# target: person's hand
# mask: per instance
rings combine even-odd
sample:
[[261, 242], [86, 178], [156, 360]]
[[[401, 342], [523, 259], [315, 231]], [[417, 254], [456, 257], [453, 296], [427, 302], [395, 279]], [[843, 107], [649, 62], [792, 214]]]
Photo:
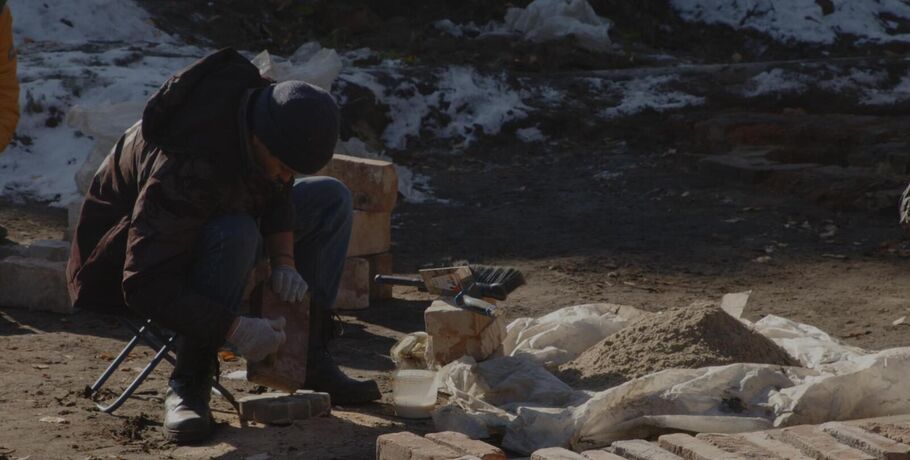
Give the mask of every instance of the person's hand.
[[283, 302], [297, 303], [302, 301], [308, 289], [307, 283], [300, 275], [295, 268], [287, 266], [282, 265], [273, 267], [271, 277], [272, 289]]
[[250, 362], [255, 362], [263, 360], [269, 355], [275, 353], [286, 340], [286, 336], [284, 331], [285, 320], [282, 316], [277, 319], [252, 318], [240, 316], [237, 320], [237, 324], [227, 341], [236, 347], [238, 352]]

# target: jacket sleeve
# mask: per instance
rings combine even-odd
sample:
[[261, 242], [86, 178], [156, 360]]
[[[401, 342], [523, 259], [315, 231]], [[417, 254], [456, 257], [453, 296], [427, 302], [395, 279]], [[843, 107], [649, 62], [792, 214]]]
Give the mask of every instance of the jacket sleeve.
[[20, 114], [19, 107], [19, 85], [17, 75], [17, 57], [13, 39], [12, 22], [12, 16], [8, 5], [3, 7], [0, 17], [0, 152], [4, 151], [10, 142], [17, 126]]
[[161, 325], [215, 347], [222, 346], [234, 316], [228, 307], [195, 291], [188, 282], [193, 265], [196, 245], [202, 229], [209, 216], [206, 205], [215, 202], [216, 187], [207, 170], [193, 171], [194, 168], [204, 168], [194, 161], [178, 161], [160, 157], [158, 166], [142, 187], [137, 198], [128, 234], [123, 286], [124, 298], [130, 308], [150, 318]]

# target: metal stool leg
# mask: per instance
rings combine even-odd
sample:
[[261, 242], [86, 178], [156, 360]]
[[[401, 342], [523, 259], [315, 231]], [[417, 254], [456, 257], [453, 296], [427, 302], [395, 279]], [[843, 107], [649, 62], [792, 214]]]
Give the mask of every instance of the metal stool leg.
[[98, 404], [95, 405], [103, 412], [111, 414], [125, 402], [141, 384], [161, 361], [169, 352], [173, 343], [174, 338], [172, 336], [160, 349], [152, 360], [140, 373], [112, 404], [105, 406]]

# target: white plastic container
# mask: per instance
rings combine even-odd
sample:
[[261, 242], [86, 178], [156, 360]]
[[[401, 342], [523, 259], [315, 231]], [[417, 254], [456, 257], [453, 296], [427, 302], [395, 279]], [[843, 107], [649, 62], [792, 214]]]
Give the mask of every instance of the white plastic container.
[[396, 414], [402, 418], [416, 419], [429, 418], [435, 406], [437, 399], [436, 371], [410, 369], [396, 371], [393, 377], [393, 402]]

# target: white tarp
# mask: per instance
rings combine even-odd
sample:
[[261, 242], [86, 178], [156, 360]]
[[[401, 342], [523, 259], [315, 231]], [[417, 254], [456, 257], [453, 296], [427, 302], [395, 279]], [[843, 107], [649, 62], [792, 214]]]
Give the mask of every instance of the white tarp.
[[[524, 453], [551, 446], [563, 446], [579, 451], [603, 446], [620, 439], [649, 437], [666, 429], [700, 432], [744, 432], [789, 425], [910, 413], [910, 348], [889, 349], [873, 354], [841, 344], [817, 328], [772, 315], [753, 324], [754, 329], [772, 339], [801, 361], [804, 368], [744, 363], [696, 369], [671, 369], [638, 378], [600, 392], [592, 393], [571, 389], [542, 366], [555, 356], [561, 359], [577, 353], [568, 344], [573, 330], [586, 342], [594, 339], [585, 335], [600, 328], [608, 333], [616, 325], [600, 307], [580, 306], [561, 310], [538, 319], [522, 318], [510, 323], [507, 343], [514, 355], [478, 363], [466, 358], [446, 365], [440, 372], [440, 390], [450, 396], [449, 405], [439, 408], [434, 418], [442, 429], [460, 431], [478, 437], [504, 433], [503, 446]], [[557, 325], [562, 318], [566, 326]]]
[[505, 18], [505, 26], [507, 30], [519, 32], [528, 40], [536, 42], [552, 41], [570, 36], [575, 37], [581, 47], [594, 51], [607, 51], [611, 44], [609, 36], [610, 21], [597, 15], [591, 6], [586, 0], [535, 0], [525, 8], [510, 8], [507, 12]]
[[119, 103], [107, 104], [91, 107], [76, 105], [66, 114], [66, 122], [69, 127], [76, 129], [94, 138], [95, 142], [84, 163], [76, 173], [75, 179], [79, 193], [86, 194], [91, 181], [103, 161], [124, 131], [140, 119], [146, 102], [142, 100], [136, 100]]
[[261, 74], [276, 81], [295, 80], [302, 80], [329, 91], [333, 83], [342, 70], [343, 62], [335, 50], [323, 48], [316, 42], [308, 42], [301, 46], [287, 59], [270, 55], [265, 49], [251, 61], [259, 68]]

